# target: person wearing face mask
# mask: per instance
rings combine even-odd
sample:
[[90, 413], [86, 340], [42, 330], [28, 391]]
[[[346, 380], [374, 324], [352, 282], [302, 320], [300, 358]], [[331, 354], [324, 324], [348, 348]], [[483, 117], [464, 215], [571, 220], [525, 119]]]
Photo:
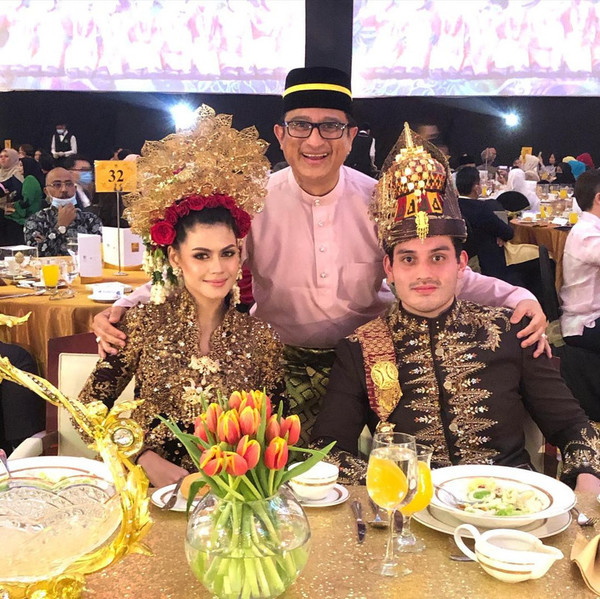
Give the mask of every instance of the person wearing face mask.
[[101, 234], [101, 220], [93, 213], [80, 210], [76, 205], [75, 184], [73, 175], [70, 171], [59, 167], [50, 171], [47, 176], [45, 190], [50, 206], [29, 217], [25, 223], [24, 230], [25, 244], [37, 247], [39, 256], [49, 256], [68, 255], [67, 246], [68, 239], [76, 237], [78, 233], [95, 234]]
[[56, 161], [58, 166], [64, 166], [65, 159], [73, 155], [77, 154], [77, 141], [74, 135], [68, 131], [66, 123], [60, 123], [56, 125], [56, 130], [51, 141], [51, 152]]
[[75, 154], [67, 158], [63, 166], [70, 171], [73, 175], [76, 186], [76, 194], [77, 206], [81, 209], [88, 209], [94, 202], [94, 190], [92, 166], [88, 160], [79, 154]]

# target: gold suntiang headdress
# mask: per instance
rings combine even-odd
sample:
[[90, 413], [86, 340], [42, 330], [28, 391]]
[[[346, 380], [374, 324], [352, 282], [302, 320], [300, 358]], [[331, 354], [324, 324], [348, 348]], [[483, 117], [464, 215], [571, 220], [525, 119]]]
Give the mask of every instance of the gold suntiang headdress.
[[262, 200], [266, 194], [266, 184], [270, 165], [265, 155], [268, 143], [260, 139], [254, 126], [239, 131], [231, 127], [232, 115], [217, 115], [210, 106], [202, 105], [197, 111], [198, 119], [194, 129], [170, 135], [159, 141], [149, 141], [145, 143], [137, 165], [138, 178], [137, 191], [126, 196], [124, 200], [127, 207], [124, 214], [131, 226], [133, 232], [143, 237], [146, 247], [144, 270], [153, 277], [152, 302], [161, 303], [178, 282], [168, 261], [166, 249], [175, 239], [175, 227], [179, 219], [192, 211], [210, 207], [223, 206], [231, 212], [237, 226], [239, 238], [243, 238], [248, 232], [252, 215], [262, 208]]
[[370, 207], [371, 216], [377, 224], [380, 244], [386, 250], [394, 247], [397, 243], [418, 237], [422, 240], [428, 236], [447, 235], [466, 239], [466, 227], [459, 210], [457, 195], [452, 182], [447, 160], [443, 154], [433, 145], [423, 140], [405, 124], [404, 130], [384, 164], [383, 173], [376, 187], [374, 197]]

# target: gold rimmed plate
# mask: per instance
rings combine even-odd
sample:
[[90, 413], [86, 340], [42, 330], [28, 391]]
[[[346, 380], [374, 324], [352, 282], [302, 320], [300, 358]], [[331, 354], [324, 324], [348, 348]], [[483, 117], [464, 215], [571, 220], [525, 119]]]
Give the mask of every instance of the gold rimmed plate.
[[[453, 517], [448, 513], [439, 510], [432, 506], [430, 506], [422, 511], [414, 514], [413, 519], [426, 527], [446, 534], [453, 535], [456, 527], [465, 523]], [[539, 538], [543, 539], [560, 533], [567, 529], [570, 524], [572, 519], [568, 511], [562, 514], [541, 520], [538, 520], [518, 529], [534, 535]], [[465, 532], [465, 536], [472, 538], [471, 533]]]
[[331, 507], [345, 502], [349, 497], [349, 492], [342, 484], [335, 484], [331, 490], [323, 499], [317, 500], [300, 500], [301, 505], [306, 508]]
[[501, 487], [513, 487], [530, 490], [541, 498], [543, 508], [534, 513], [509, 516], [498, 516], [483, 512], [479, 513], [465, 511], [452, 502], [445, 493], [435, 492], [430, 505], [447, 513], [460, 521], [487, 528], [522, 528], [535, 521], [557, 516], [569, 511], [576, 503], [575, 494], [567, 485], [553, 478], [533, 471], [503, 466], [487, 465], [461, 465], [432, 470], [433, 487], [445, 489], [458, 498], [466, 498], [469, 486], [475, 479], [492, 479]]

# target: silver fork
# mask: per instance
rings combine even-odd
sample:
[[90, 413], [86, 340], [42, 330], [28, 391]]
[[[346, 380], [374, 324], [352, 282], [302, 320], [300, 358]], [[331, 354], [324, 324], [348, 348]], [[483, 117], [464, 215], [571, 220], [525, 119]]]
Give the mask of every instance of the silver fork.
[[169, 510], [176, 504], [178, 497], [178, 493], [182, 483], [185, 477], [181, 477], [177, 482], [175, 486], [168, 499], [161, 508], [161, 510]]
[[581, 512], [576, 508], [574, 507], [570, 510], [575, 514], [578, 525], [582, 527], [594, 526], [598, 522], [598, 518], [594, 517], [589, 517], [582, 512]]

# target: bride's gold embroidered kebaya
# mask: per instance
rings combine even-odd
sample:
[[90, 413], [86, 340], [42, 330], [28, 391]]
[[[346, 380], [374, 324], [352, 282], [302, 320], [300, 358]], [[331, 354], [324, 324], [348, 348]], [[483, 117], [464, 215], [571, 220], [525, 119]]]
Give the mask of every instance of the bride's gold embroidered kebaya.
[[[190, 131], [171, 135], [160, 141], [146, 143], [138, 163], [138, 191], [128, 196], [126, 215], [134, 232], [142, 236], [146, 245], [145, 267], [153, 281], [151, 303], [129, 310], [121, 325], [128, 339], [125, 349], [100, 361], [82, 391], [82, 402], [100, 400], [110, 406], [134, 376], [135, 395], [145, 401], [134, 415], [146, 433], [143, 451], [150, 450], [172, 463], [188, 467], [186, 452], [156, 416], [172, 419], [186, 428], [202, 410], [197, 401], [198, 391], [210, 398], [220, 392], [227, 396], [236, 389], [265, 389], [270, 395], [282, 391], [281, 346], [269, 325], [235, 310], [236, 277], [240, 268], [239, 242], [248, 232], [252, 215], [259, 209], [264, 196], [269, 165], [264, 155], [267, 146], [253, 127], [239, 132], [232, 128], [230, 115], [216, 115], [210, 107], [202, 106], [196, 127]], [[207, 313], [213, 315], [210, 328], [203, 328]]]

